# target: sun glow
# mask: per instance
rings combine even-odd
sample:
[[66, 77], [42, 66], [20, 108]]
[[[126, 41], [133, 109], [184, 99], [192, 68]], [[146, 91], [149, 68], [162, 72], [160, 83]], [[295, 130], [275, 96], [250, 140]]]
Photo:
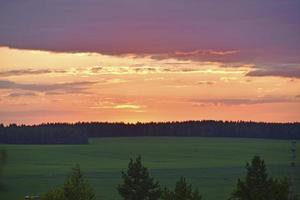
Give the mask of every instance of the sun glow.
[[[298, 79], [275, 77], [256, 77], [247, 75], [256, 65], [252, 63], [231, 63], [208, 61], [179, 59], [175, 57], [165, 57], [158, 59], [153, 55], [144, 56], [124, 55], [119, 56], [85, 52], [81, 53], [63, 53], [43, 51], [14, 49], [5, 47], [0, 47], [0, 120], [6, 123], [14, 122], [23, 123], [37, 123], [57, 120], [62, 121], [124, 121], [128, 122], [139, 121], [156, 121], [200, 119], [249, 120], [274, 121], [295, 121], [300, 118], [300, 103], [299, 92], [300, 84]], [[62, 117], [54, 117], [58, 115]]]

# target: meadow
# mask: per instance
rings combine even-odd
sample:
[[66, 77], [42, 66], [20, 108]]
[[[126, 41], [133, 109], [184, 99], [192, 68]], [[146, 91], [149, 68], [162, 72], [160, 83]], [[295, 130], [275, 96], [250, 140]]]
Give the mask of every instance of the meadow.
[[[116, 189], [117, 185], [121, 182], [121, 171], [126, 169], [130, 158], [141, 155], [144, 164], [150, 171], [152, 176], [163, 185], [173, 187], [175, 182], [182, 176], [186, 177], [189, 182], [198, 187], [206, 200], [218, 200], [227, 199], [235, 186], [238, 177], [245, 177], [245, 163], [251, 160], [254, 155], [259, 155], [265, 160], [269, 174], [274, 177], [287, 177], [289, 172], [290, 150], [290, 141], [286, 140], [223, 138], [183, 137], [138, 137], [134, 138], [92, 138], [89, 145], [0, 145], [0, 148], [6, 148], [8, 155], [8, 162], [5, 168], [4, 180], [5, 190], [0, 192], [0, 200], [21, 200], [26, 195], [38, 195], [50, 189], [62, 185], [65, 178], [75, 164], [80, 164], [82, 171], [93, 187], [97, 195], [97, 199], [114, 200], [120, 199]], [[300, 192], [300, 168], [299, 163], [296, 169], [296, 189]], [[300, 161], [299, 156], [296, 163]], [[298, 141], [297, 148], [300, 146]]]

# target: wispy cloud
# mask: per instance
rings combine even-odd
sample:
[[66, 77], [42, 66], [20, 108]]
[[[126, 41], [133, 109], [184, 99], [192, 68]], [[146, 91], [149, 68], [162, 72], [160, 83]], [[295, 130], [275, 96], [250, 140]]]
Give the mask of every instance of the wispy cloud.
[[27, 118], [38, 117], [42, 117], [46, 115], [49, 116], [59, 116], [73, 114], [75, 113], [75, 111], [65, 110], [62, 109], [58, 110], [52, 110], [44, 109], [42, 110], [27, 110], [9, 111], [0, 111], [0, 119], [3, 120], [1, 119], [5, 120], [8, 116], [8, 118], [13, 117], [23, 117]]
[[260, 98], [235, 98], [231, 98], [211, 99], [191, 99], [190, 101], [193, 105], [197, 106], [222, 105], [232, 106], [237, 105], [246, 105], [263, 104], [282, 103], [290, 102], [290, 103], [294, 102], [298, 102], [299, 104], [300, 100], [298, 98], [298, 100], [293, 98], [287, 97], [264, 97]]
[[50, 73], [51, 71], [47, 69], [41, 69], [37, 70], [29, 69], [21, 69], [17, 70], [12, 70], [4, 71], [0, 71], [0, 76], [3, 77], [13, 76], [28, 75], [32, 75], [43, 74]]
[[272, 69], [259, 69], [253, 70], [247, 73], [246, 76], [260, 77], [271, 76], [279, 77], [294, 78], [300, 78], [300, 66], [296, 67], [298, 68], [288, 68], [276, 69], [278, 68]]
[[125, 74], [123, 75], [130, 74], [152, 74], [175, 73], [193, 73], [216, 74], [244, 74], [248, 71], [244, 69], [235, 69], [237, 68], [230, 69], [228, 68], [224, 69], [220, 68], [219, 63], [216, 63], [205, 62], [201, 63], [196, 64], [198, 65], [186, 66], [175, 66], [175, 67], [171, 65], [165, 66], [161, 65], [157, 66], [146, 66], [148, 65], [142, 66], [144, 65], [138, 66], [105, 66], [97, 67], [99, 66], [84, 68], [86, 69], [76, 69], [76, 73], [80, 74], [95, 75], [105, 74], [120, 75]]
[[198, 61], [202, 62], [209, 61], [224, 62], [226, 63], [239, 61], [244, 55], [244, 53], [239, 50], [223, 50], [225, 51], [206, 49], [197, 49], [199, 50], [187, 51], [178, 51], [166, 53], [153, 54], [147, 55], [149, 57], [153, 59], [158, 60], [175, 59], [181, 61]]
[[13, 92], [9, 94], [8, 97], [18, 97], [29, 96], [27, 97], [37, 96], [37, 94], [33, 92]]
[[37, 84], [19, 83], [7, 80], [0, 80], [0, 89], [9, 89], [13, 90], [15, 89], [29, 91], [42, 92], [46, 92], [55, 91], [67, 93], [80, 93], [84, 91], [90, 87], [92, 85], [96, 83], [97, 82], [89, 81], [69, 82], [60, 83], [48, 84]]
[[143, 105], [142, 105], [136, 102], [130, 98], [128, 99], [127, 97], [109, 98], [104, 98], [106, 97], [99, 99], [94, 105], [89, 107], [89, 108], [94, 109], [102, 109], [121, 110], [128, 110], [143, 111], [143, 109], [147, 106]]
[[58, 70], [42, 69], [33, 69], [27, 68], [29, 69], [18, 69], [14, 70], [0, 71], [0, 77], [18, 76], [29, 75], [37, 75], [53, 73], [66, 73], [66, 71], [64, 70]]
[[212, 85], [216, 83], [215, 81], [198, 81], [197, 84], [200, 85]]
[[[117, 75], [140, 74], [155, 74], [178, 73], [192, 73], [215, 74], [244, 74], [248, 71], [249, 67], [248, 65], [241, 65], [238, 70], [236, 67], [228, 67], [224, 70], [222, 63], [210, 62], [200, 62], [195, 65], [183, 64], [178, 65], [170, 63], [165, 64], [157, 63], [153, 65], [142, 64], [138, 65], [118, 66], [104, 66], [82, 67], [68, 67], [70, 68], [52, 70], [48, 69], [40, 69], [36, 70], [32, 69], [20, 69], [16, 70], [0, 71], [0, 77], [20, 76], [33, 75], [37, 75], [50, 74], [68, 76], [79, 76], [84, 77], [102, 75]], [[108, 82], [113, 82], [111, 81], [120, 82], [125, 80], [118, 79], [108, 81]]]
[[174, 55], [181, 56], [199, 56], [210, 55], [225, 56], [229, 55], [236, 54], [240, 51], [236, 50], [230, 50], [224, 51], [208, 50], [193, 50], [195, 51], [184, 52], [182, 51], [178, 51], [174, 53]]
[[120, 105], [116, 105], [112, 108], [117, 109], [140, 109], [141, 107], [141, 106], [133, 104], [118, 104]]

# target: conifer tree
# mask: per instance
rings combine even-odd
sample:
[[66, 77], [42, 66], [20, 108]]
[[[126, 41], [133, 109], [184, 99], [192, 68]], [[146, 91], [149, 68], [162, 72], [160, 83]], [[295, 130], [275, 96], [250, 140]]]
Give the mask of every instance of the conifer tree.
[[118, 186], [118, 190], [119, 194], [123, 197], [124, 200], [157, 200], [160, 198], [161, 194], [160, 186], [158, 182], [153, 179], [150, 175], [147, 168], [143, 166], [141, 161], [141, 157], [140, 156], [135, 159], [136, 160], [131, 159], [129, 163], [128, 168], [126, 172], [123, 171], [122, 174], [123, 183]]
[[164, 190], [162, 195], [162, 199], [165, 200], [202, 200], [202, 196], [199, 193], [198, 189], [194, 189], [193, 191], [192, 185], [187, 183], [185, 178], [181, 177], [179, 181], [176, 184], [174, 191], [171, 191], [166, 188]]
[[247, 163], [246, 167], [247, 171], [246, 177], [244, 181], [238, 178], [237, 187], [231, 195], [231, 200], [287, 200], [288, 194], [288, 183], [285, 179], [283, 180], [276, 180], [268, 177], [266, 166], [264, 161], [259, 156], [255, 156], [252, 160], [251, 164]]
[[85, 180], [84, 179], [80, 169], [79, 165], [76, 165], [72, 170], [71, 174], [67, 177], [63, 186], [59, 188], [51, 190], [41, 196], [41, 200], [95, 200], [95, 195], [93, 190], [87, 181]]
[[61, 188], [57, 188], [59, 189], [53, 189], [47, 192], [41, 196], [41, 200], [65, 200], [64, 193], [63, 189]]
[[64, 189], [64, 195], [66, 200], [95, 200], [95, 195], [93, 190], [87, 181], [84, 180], [79, 165], [76, 165], [72, 170], [72, 172], [70, 176], [67, 179], [64, 184], [63, 191]]

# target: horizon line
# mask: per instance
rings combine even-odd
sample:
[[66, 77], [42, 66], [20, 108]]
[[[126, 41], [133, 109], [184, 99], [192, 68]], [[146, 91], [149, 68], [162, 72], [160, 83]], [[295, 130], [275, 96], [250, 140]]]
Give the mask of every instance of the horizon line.
[[7, 127], [14, 125], [19, 126], [35, 126], [48, 125], [61, 124], [74, 125], [82, 123], [90, 124], [93, 123], [98, 123], [117, 124], [133, 125], [142, 124], [149, 124], [153, 123], [157, 124], [170, 123], [177, 123], [196, 122], [210, 122], [237, 123], [256, 123], [275, 124], [300, 124], [300, 121], [281, 122], [269, 121], [263, 121], [243, 120], [226, 120], [206, 119], [203, 119], [199, 120], [184, 120], [156, 121], [143, 121], [145, 122], [139, 121], [134, 122], [116, 121], [86, 121], [66, 122], [46, 122], [30, 124], [22, 123], [1, 123], [0, 121], [0, 125], [4, 125], [2, 126]]

